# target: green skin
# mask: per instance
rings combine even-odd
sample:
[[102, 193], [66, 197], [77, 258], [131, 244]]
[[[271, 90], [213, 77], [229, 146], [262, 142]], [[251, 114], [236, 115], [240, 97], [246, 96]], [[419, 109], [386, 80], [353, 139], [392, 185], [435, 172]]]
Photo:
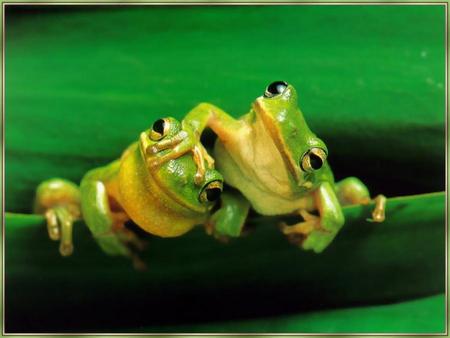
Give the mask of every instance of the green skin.
[[[271, 97], [261, 96], [253, 102], [250, 112], [239, 119], [235, 119], [214, 105], [202, 103], [189, 112], [182, 122], [184, 135], [176, 140], [168, 138], [158, 143], [153, 147], [157, 160], [161, 163], [181, 155], [199, 144], [201, 134], [206, 127], [211, 128], [218, 136], [213, 153], [218, 169], [223, 175], [226, 183], [239, 190], [245, 197], [256, 211], [263, 215], [300, 214], [303, 218], [303, 222], [290, 226], [281, 223], [281, 230], [293, 241], [304, 249], [322, 252], [332, 241], [344, 223], [341, 205], [370, 202], [369, 190], [358, 178], [351, 177], [335, 184], [333, 174], [326, 160], [327, 149], [324, 143], [309, 129], [297, 104], [297, 93], [292, 85], [287, 85], [283, 92]], [[319, 151], [323, 166], [316, 170], [309, 165], [311, 156], [306, 160], [313, 150]], [[384, 200], [380, 200], [373, 221], [382, 221], [384, 217]], [[310, 212], [318, 213], [317, 217]]]
[[[248, 202], [235, 192], [222, 192], [221, 209], [211, 215], [211, 210], [216, 202], [205, 200], [205, 190], [215, 184], [222, 188], [223, 176], [206, 162], [204, 172], [198, 180], [194, 179], [198, 175], [197, 164], [191, 154], [186, 154], [178, 158], [155, 165], [151, 162], [154, 155], [147, 149], [157, 143], [152, 139], [152, 130], [141, 133], [140, 142], [132, 144], [123, 154], [121, 158], [105, 166], [91, 170], [82, 179], [79, 190], [75, 184], [66, 180], [56, 178], [42, 182], [37, 189], [35, 204], [35, 212], [46, 214], [50, 238], [61, 241], [60, 251], [63, 256], [71, 255], [72, 250], [66, 246], [71, 245], [72, 222], [80, 216], [80, 206], [82, 217], [101, 248], [106, 254], [127, 256], [133, 259], [136, 267], [144, 266], [137, 256], [137, 250], [142, 249], [142, 243], [135, 234], [123, 226], [126, 221], [130, 219], [147, 232], [162, 237], [174, 237], [182, 235], [198, 224], [204, 224], [208, 232], [218, 237], [225, 236], [238, 236], [247, 215], [249, 207]], [[163, 135], [159, 135], [159, 140], [172, 137], [181, 131], [181, 124], [173, 118], [165, 118], [166, 128]], [[75, 213], [66, 212], [75, 209]]]

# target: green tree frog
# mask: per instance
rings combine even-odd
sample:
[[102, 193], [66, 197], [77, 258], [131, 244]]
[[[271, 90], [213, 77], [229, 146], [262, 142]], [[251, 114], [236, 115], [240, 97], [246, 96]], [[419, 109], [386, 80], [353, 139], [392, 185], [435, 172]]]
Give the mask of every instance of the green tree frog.
[[[325, 144], [309, 128], [297, 103], [297, 93], [293, 86], [283, 81], [276, 81], [269, 85], [262, 96], [257, 98], [251, 106], [250, 112], [236, 120], [219, 108], [209, 103], [201, 103], [188, 113], [182, 122], [182, 132], [157, 143], [150, 149], [155, 155], [154, 163], [161, 163], [177, 157], [199, 145], [202, 132], [208, 126], [217, 136], [213, 154], [216, 161], [217, 168], [223, 175], [226, 183], [239, 190], [259, 214], [267, 215], [299, 214], [304, 220], [294, 225], [280, 224], [281, 231], [304, 249], [322, 252], [332, 241], [345, 222], [341, 206], [347, 204], [368, 204], [371, 200], [368, 189], [358, 178], [350, 177], [335, 183], [332, 171], [327, 162], [328, 150]], [[384, 221], [385, 198], [382, 194], [375, 198], [375, 208], [372, 214], [372, 221], [379, 222]]]
[[214, 161], [200, 143], [192, 148], [191, 152], [172, 160], [154, 164], [155, 155], [151, 150], [153, 146], [167, 138], [184, 136], [179, 120], [172, 118], [164, 118], [154, 122], [152, 128], [141, 133], [139, 141], [132, 144], [126, 149], [120, 158], [105, 166], [91, 170], [83, 177], [79, 188], [73, 183], [63, 179], [55, 178], [42, 182], [37, 189], [35, 201], [35, 212], [45, 214], [50, 239], [60, 240], [60, 253], [65, 257], [73, 252], [72, 235], [72, 222], [82, 217], [103, 251], [109, 254], [127, 256], [133, 259], [136, 267], [143, 266], [143, 262], [138, 258], [137, 251], [143, 247], [142, 242], [135, 233], [125, 227], [125, 222], [131, 220], [148, 233], [162, 237], [172, 237], [181, 236], [199, 224], [204, 224], [211, 234], [211, 221], [223, 232], [215, 231], [215, 235], [231, 235], [241, 227], [246, 217], [249, 205], [241, 196], [230, 193], [222, 194], [222, 208], [211, 215], [211, 210], [221, 195], [223, 188], [223, 177], [214, 167]]

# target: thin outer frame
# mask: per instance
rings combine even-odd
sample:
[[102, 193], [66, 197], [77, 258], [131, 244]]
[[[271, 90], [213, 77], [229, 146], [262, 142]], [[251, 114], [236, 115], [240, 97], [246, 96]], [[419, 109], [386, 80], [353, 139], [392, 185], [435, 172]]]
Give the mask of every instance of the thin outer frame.
[[[82, 2], [2, 2], [2, 90], [1, 94], [2, 110], [2, 126], [1, 130], [2, 150], [2, 160], [1, 164], [2, 184], [2, 240], [1, 244], [2, 248], [2, 324], [5, 324], [5, 259], [5, 140], [5, 42], [6, 38], [5, 13], [6, 6], [22, 5], [79, 6], [191, 6], [276, 6], [290, 5], [301, 6], [307, 5], [320, 6], [361, 6], [368, 5], [401, 6], [417, 5], [430, 6], [445, 6], [445, 32], [444, 36], [445, 52], [445, 148], [445, 184], [446, 188], [445, 201], [445, 291], [446, 304], [445, 313], [446, 320], [444, 333], [426, 334], [384, 333], [331, 333], [327, 334], [317, 333], [194, 333], [163, 333], [168, 336], [288, 336], [402, 336], [447, 336], [449, 321], [448, 274], [449, 253], [448, 246], [448, 205], [449, 201], [448, 190], [448, 117], [449, 112], [448, 83], [448, 41], [448, 19], [449, 15], [448, 2], [436, 1], [427, 2], [419, 1], [398, 2], [384, 1], [372, 2], [348, 1], [332, 2], [328, 1], [312, 2], [291, 2], [287, 1], [279, 2], [183, 2], [176, 1], [166, 2]], [[62, 335], [77, 335], [86, 336], [90, 335], [101, 336], [107, 336], [111, 335], [118, 336], [134, 336], [143, 335], [139, 333], [72, 333], [68, 334], [48, 333], [39, 335], [57, 336]], [[19, 336], [27, 336], [38, 335], [35, 333], [8, 333], [8, 335]], [[160, 333], [148, 333], [144, 335], [156, 336], [161, 335]], [[2, 334], [6, 335], [4, 325], [2, 325]]]

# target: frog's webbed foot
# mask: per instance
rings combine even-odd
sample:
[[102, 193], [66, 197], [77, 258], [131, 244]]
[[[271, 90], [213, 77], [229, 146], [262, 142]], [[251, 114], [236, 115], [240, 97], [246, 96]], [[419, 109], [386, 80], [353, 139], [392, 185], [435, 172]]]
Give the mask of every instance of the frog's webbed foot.
[[148, 243], [140, 238], [138, 236], [135, 232], [124, 227], [119, 230], [117, 230], [117, 235], [121, 241], [127, 245], [128, 247], [140, 252], [144, 251], [147, 247]]
[[147, 266], [145, 262], [140, 258], [139, 253], [143, 251], [147, 248], [147, 242], [143, 240], [134, 232], [125, 227], [124, 224], [129, 218], [124, 213], [118, 212], [112, 213], [113, 225], [109, 232], [98, 234], [94, 236], [96, 240], [104, 252], [110, 255], [118, 255], [127, 257], [131, 259], [134, 267], [138, 270], [145, 270]]
[[55, 241], [60, 241], [59, 251], [62, 256], [68, 256], [72, 254], [73, 250], [72, 233], [73, 227], [73, 223], [81, 217], [80, 192], [77, 185], [67, 180], [59, 178], [52, 178], [40, 183], [36, 189], [36, 193], [33, 209], [35, 213], [44, 215], [46, 219], [48, 233], [50, 238]]
[[192, 150], [193, 155], [193, 159], [197, 167], [197, 171], [194, 177], [194, 180], [195, 184], [199, 185], [203, 182], [206, 170], [205, 165], [205, 160], [209, 169], [213, 169], [214, 167], [214, 160], [208, 153], [204, 147], [200, 142], [199, 144], [195, 146]]
[[365, 197], [361, 199], [356, 201], [354, 204], [355, 204], [367, 205], [374, 201], [375, 205], [375, 206], [372, 212], [372, 218], [367, 218], [367, 221], [370, 222], [380, 223], [384, 221], [385, 220], [386, 198], [385, 196], [380, 194], [381, 195], [377, 195], [373, 200], [369, 197]]
[[347, 177], [336, 184], [337, 196], [341, 205], [349, 205], [358, 204], [367, 205], [373, 201], [375, 203], [375, 207], [372, 213], [372, 218], [367, 220], [371, 222], [383, 222], [385, 219], [385, 213], [386, 197], [383, 195], [379, 195], [372, 199], [371, 199], [369, 191], [365, 185], [358, 178], [354, 177]]
[[160, 141], [159, 141], [151, 146], [147, 149], [147, 153], [150, 155], [152, 154], [156, 154], [164, 150], [168, 149], [173, 148], [181, 143], [185, 140], [188, 135], [185, 131], [181, 131], [172, 137], [169, 137]]
[[62, 256], [70, 256], [73, 252], [73, 243], [72, 238], [73, 226], [73, 222], [80, 217], [80, 212], [79, 208], [73, 205], [66, 206], [57, 206], [50, 208], [46, 211], [44, 215], [47, 221], [47, 228], [50, 239], [56, 241], [60, 241], [59, 251]]
[[127, 229], [121, 229], [109, 233], [101, 234], [95, 236], [97, 242], [104, 252], [110, 255], [118, 255], [127, 257], [131, 259], [134, 267], [138, 270], [146, 270], [146, 263], [141, 259], [139, 255], [139, 251], [143, 251], [147, 246], [145, 242], [141, 240], [133, 233]]
[[137, 270], [143, 271], [147, 269], [147, 265], [140, 257], [139, 252], [143, 251], [147, 248], [148, 244], [147, 242], [141, 239], [132, 231], [126, 228], [121, 228], [117, 233], [117, 235], [123, 244], [124, 243], [128, 248], [131, 261], [132, 259], [133, 267]]
[[336, 235], [337, 232], [326, 229], [321, 225], [321, 218], [311, 214], [304, 210], [300, 210], [300, 214], [304, 219], [304, 221], [294, 225], [287, 225], [283, 223], [279, 225], [282, 232], [287, 236], [289, 241], [294, 244], [297, 245], [306, 250], [312, 250], [317, 253], [322, 252], [332, 241]]
[[306, 238], [314, 231], [320, 229], [320, 218], [307, 212], [306, 210], [300, 210], [299, 213], [303, 217], [304, 221], [293, 225], [288, 225], [284, 222], [280, 223], [279, 227], [282, 233], [286, 235], [291, 243], [298, 245], [301, 245]]
[[[181, 131], [173, 136], [152, 144], [145, 132], [141, 133], [140, 140], [141, 148], [144, 156], [145, 156], [148, 167], [152, 170], [157, 170], [158, 167], [170, 160], [180, 157], [190, 150], [194, 147], [193, 143], [185, 131]], [[171, 151], [165, 152], [162, 151], [171, 149], [169, 150]]]

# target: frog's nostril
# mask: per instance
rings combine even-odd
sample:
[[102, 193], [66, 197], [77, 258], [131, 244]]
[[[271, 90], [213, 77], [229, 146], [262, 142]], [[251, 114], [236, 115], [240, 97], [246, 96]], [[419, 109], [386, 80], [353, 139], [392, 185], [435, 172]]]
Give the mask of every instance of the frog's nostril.
[[315, 170], [317, 170], [321, 168], [323, 164], [323, 162], [321, 158], [313, 153], [310, 153], [310, 159], [311, 167]]

